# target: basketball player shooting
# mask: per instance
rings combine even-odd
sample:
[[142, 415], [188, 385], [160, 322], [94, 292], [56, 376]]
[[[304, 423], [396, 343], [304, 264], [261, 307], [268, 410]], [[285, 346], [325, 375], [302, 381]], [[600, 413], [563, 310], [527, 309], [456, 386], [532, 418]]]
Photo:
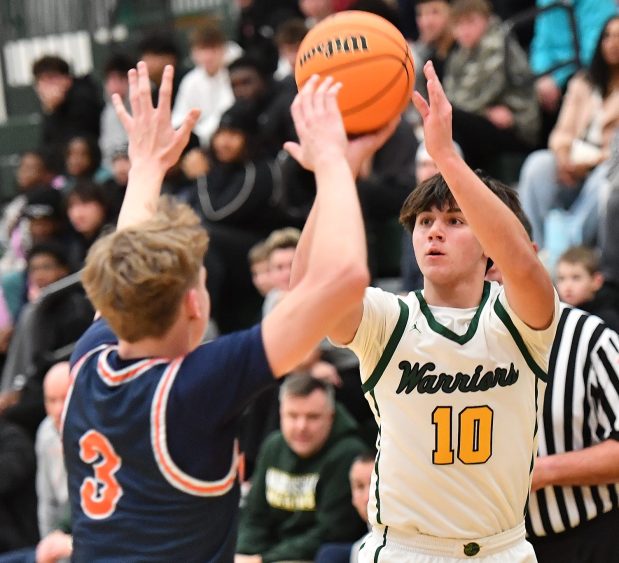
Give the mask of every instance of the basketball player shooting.
[[172, 128], [170, 114], [173, 69], [165, 68], [157, 107], [153, 108], [146, 65], [142, 62], [129, 73], [131, 116], [117, 96], [113, 102], [128, 134], [131, 171], [117, 230], [95, 242], [87, 258], [82, 280], [88, 295], [101, 316], [78, 341], [72, 359], [72, 387], [65, 406], [63, 440], [72, 516], [73, 562], [116, 561], [195, 561], [231, 563], [234, 558], [239, 499], [237, 434], [241, 412], [254, 395], [300, 363], [341, 317], [360, 303], [368, 278], [363, 225], [351, 167], [369, 157], [388, 137], [390, 129], [348, 143], [337, 104], [338, 85], [312, 78], [299, 94], [294, 104], [300, 142], [289, 147], [315, 173], [317, 186], [315, 228], [304, 276], [260, 325], [201, 344], [209, 317], [209, 299], [205, 286], [206, 271], [202, 265], [208, 237], [196, 215], [186, 205], [159, 201], [161, 182], [168, 168], [176, 162], [199, 115], [193, 110], [177, 132]]
[[[454, 150], [451, 132], [451, 108], [431, 63], [424, 68], [428, 86], [429, 104], [416, 92], [412, 101], [423, 118], [426, 147], [441, 172], [415, 188], [402, 207], [401, 221], [411, 232], [415, 254], [424, 277], [424, 290], [401, 297], [369, 287], [361, 304], [330, 330], [330, 339], [350, 348], [359, 356], [363, 390], [379, 426], [378, 449], [368, 511], [373, 532], [360, 552], [361, 562], [400, 563], [453, 563], [470, 558], [488, 563], [527, 563], [536, 561], [532, 546], [525, 541], [524, 516], [536, 447], [536, 412], [543, 399], [548, 358], [558, 319], [558, 300], [549, 277], [514, 212], [520, 207], [514, 191], [497, 181], [479, 177]], [[310, 222], [301, 238], [291, 282], [293, 286], [303, 273], [301, 266], [308, 255], [312, 229]], [[505, 286], [483, 282], [491, 259], [505, 272]]]

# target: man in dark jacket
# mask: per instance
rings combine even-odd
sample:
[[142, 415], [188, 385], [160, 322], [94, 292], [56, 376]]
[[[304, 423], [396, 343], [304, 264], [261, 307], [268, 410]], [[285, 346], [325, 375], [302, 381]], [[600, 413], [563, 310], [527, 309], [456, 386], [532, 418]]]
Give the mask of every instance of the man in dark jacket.
[[282, 385], [280, 393], [281, 430], [267, 438], [261, 450], [246, 505], [242, 513], [237, 548], [238, 555], [236, 562], [269, 562], [289, 560], [312, 560], [321, 544], [327, 542], [353, 542], [367, 530], [351, 503], [348, 475], [352, 460], [366, 449], [359, 437], [355, 421], [341, 406], [335, 404], [333, 390], [330, 385], [307, 374], [301, 373], [287, 378]]

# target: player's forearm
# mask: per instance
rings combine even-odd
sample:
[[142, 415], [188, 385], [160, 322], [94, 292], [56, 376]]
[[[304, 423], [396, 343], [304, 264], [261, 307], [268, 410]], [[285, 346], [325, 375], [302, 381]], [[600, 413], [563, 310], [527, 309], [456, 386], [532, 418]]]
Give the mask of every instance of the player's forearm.
[[580, 486], [609, 484], [619, 482], [619, 442], [613, 439], [609, 439], [601, 443], [581, 450], [537, 458], [533, 475], [533, 490], [549, 486]]
[[294, 288], [301, 280], [306, 273], [311, 245], [315, 230], [315, 224], [317, 212], [317, 204], [315, 200], [302, 231], [299, 241], [296, 248], [291, 270], [290, 283], [290, 289]]
[[453, 150], [447, 156], [437, 163], [458, 205], [485, 252], [495, 263], [502, 273], [507, 296], [511, 306], [522, 320], [534, 328], [544, 328], [549, 325], [552, 319], [554, 307], [554, 294], [550, 277], [537, 256], [531, 241], [519, 219], [477, 176]]
[[127, 187], [116, 228], [121, 229], [133, 226], [152, 217], [156, 211], [165, 172], [159, 169], [151, 163], [144, 162], [133, 165], [130, 170]]
[[331, 272], [337, 278], [338, 272], [348, 272], [352, 269], [369, 278], [367, 270], [367, 254], [363, 221], [355, 184], [352, 172], [346, 160], [341, 158], [324, 158], [316, 168], [317, 195], [315, 204], [317, 208], [308, 259], [308, 268], [323, 278]]

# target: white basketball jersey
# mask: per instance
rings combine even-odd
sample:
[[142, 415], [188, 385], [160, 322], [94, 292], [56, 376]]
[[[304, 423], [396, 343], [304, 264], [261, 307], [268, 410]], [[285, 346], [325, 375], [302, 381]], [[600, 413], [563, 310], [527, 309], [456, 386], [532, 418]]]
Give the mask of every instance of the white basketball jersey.
[[537, 447], [537, 411], [543, 404], [547, 363], [558, 316], [558, 301], [555, 297], [555, 320], [549, 329], [536, 331], [526, 326], [511, 310], [499, 284], [485, 282], [480, 306], [474, 309], [430, 308], [419, 291], [403, 298], [372, 288], [365, 294], [363, 319], [350, 346], [360, 358], [363, 388], [379, 427], [377, 460], [373, 476], [369, 505], [370, 522], [377, 528], [389, 527], [400, 534], [422, 534], [453, 538], [473, 538], [489, 536], [513, 528], [523, 521], [530, 485], [530, 476]]

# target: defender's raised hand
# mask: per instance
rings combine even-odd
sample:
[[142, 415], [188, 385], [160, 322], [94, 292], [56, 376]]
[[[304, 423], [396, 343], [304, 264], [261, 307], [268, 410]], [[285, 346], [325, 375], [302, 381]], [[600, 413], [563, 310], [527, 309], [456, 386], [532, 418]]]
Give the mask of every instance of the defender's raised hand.
[[164, 70], [156, 109], [152, 103], [150, 83], [146, 64], [141, 60], [135, 69], [128, 71], [131, 116], [127, 111], [119, 95], [114, 93], [112, 101], [117, 114], [128, 135], [130, 159], [133, 167], [145, 161], [151, 166], [156, 166], [165, 171], [177, 162], [183, 149], [187, 143], [191, 132], [200, 114], [200, 110], [194, 109], [189, 112], [179, 129], [175, 130], [171, 123], [171, 99], [174, 68], [168, 64]]

